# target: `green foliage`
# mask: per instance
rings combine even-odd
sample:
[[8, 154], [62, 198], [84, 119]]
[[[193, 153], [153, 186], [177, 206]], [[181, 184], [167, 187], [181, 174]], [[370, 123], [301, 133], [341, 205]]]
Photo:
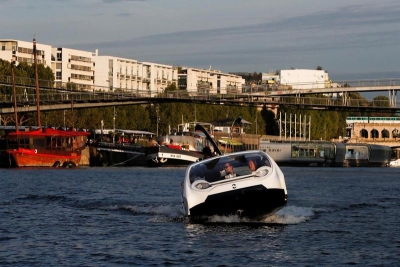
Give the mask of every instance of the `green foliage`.
[[179, 90], [177, 86], [176, 87], [176, 83], [171, 83], [167, 88], [166, 86], [165, 91], [175, 91]]
[[262, 79], [262, 74], [261, 72], [259, 73], [255, 72], [251, 74], [250, 73], [247, 75], [242, 75], [242, 77], [245, 81], [246, 84], [251, 83], [261, 83]]
[[377, 96], [373, 98], [371, 105], [381, 107], [389, 107], [390, 105], [389, 98], [385, 96]]

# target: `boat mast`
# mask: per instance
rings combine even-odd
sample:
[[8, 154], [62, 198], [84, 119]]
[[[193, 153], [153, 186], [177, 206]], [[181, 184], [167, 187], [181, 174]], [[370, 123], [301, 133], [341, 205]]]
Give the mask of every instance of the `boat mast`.
[[13, 93], [14, 97], [13, 96], [14, 102], [14, 117], [15, 121], [16, 133], [18, 133], [19, 129], [18, 125], [17, 108], [16, 91], [15, 79], [15, 75], [14, 71], [15, 61], [13, 57], [11, 60], [11, 76], [13, 89]]
[[33, 51], [34, 55], [35, 73], [35, 77], [36, 97], [37, 115], [37, 120], [39, 130], [41, 127], [40, 114], [39, 89], [38, 72], [37, 57], [36, 40], [34, 37], [33, 42]]

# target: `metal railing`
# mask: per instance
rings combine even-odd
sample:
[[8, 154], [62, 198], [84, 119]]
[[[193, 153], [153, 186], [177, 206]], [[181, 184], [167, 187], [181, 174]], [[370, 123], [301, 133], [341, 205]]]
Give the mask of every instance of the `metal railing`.
[[[115, 89], [110, 92], [109, 87], [90, 85], [90, 90], [84, 89], [80, 89], [80, 84], [60, 83], [52, 81], [40, 80], [39, 83], [41, 92], [40, 99], [41, 105], [52, 105], [76, 102], [84, 103], [85, 102], [115, 102], [116, 106], [121, 101], [137, 101], [139, 100], [152, 102], [159, 101], [175, 100], [216, 104], [248, 105], [246, 104], [257, 105], [269, 104], [272, 105], [297, 105], [317, 108], [336, 107], [351, 107], [385, 109], [399, 109], [398, 104], [384, 100], [380, 100], [368, 101], [364, 99], [345, 99], [341, 97], [311, 97], [299, 96], [297, 93], [292, 96], [280, 96], [272, 95], [270, 91], [256, 92], [252, 94], [240, 92], [232, 92], [225, 94], [205, 92], [195, 93], [186, 90], [151, 92], [147, 89]], [[16, 77], [16, 86], [19, 92], [16, 97], [18, 105], [25, 106], [33, 106], [36, 104], [34, 91], [35, 87], [35, 79]], [[12, 88], [11, 77], [4, 75], [0, 75], [0, 87], [3, 93], [0, 92], [0, 107], [12, 107], [13, 103], [13, 95], [5, 92]], [[382, 86], [400, 84], [400, 79], [388, 79], [384, 80], [373, 80], [343, 81], [343, 83], [353, 86]]]

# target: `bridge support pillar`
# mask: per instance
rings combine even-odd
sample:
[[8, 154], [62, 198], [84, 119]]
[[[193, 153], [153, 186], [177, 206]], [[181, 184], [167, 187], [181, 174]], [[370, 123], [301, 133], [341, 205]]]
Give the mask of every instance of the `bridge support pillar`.
[[389, 96], [389, 100], [391, 108], [392, 107], [396, 107], [397, 103], [396, 98], [397, 95], [397, 91], [393, 90], [389, 90], [388, 92]]
[[349, 102], [349, 94], [348, 92], [344, 92], [343, 90], [342, 95], [342, 104], [343, 106], [347, 106]]

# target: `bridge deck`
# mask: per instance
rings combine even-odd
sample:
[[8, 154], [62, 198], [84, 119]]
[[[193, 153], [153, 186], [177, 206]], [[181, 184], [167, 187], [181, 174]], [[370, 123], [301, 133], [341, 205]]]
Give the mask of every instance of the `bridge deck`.
[[[273, 108], [280, 105], [300, 107], [304, 109], [349, 110], [356, 110], [382, 112], [397, 112], [400, 108], [396, 101], [397, 92], [400, 88], [400, 79], [388, 79], [386, 80], [369, 80], [343, 83], [343, 87], [303, 90], [282, 90], [251, 93], [244, 93], [240, 92], [227, 94], [193, 94], [183, 90], [162, 92], [150, 94], [147, 90], [115, 90], [111, 93], [107, 88], [94, 86], [92, 91], [67, 89], [68, 86], [53, 88], [54, 82], [48, 81], [40, 81], [40, 103], [42, 111], [61, 110], [73, 108], [86, 108], [110, 106], [146, 104], [176, 102], [195, 103], [221, 105], [258, 106], [266, 105]], [[22, 93], [17, 94], [18, 112], [29, 112], [36, 111], [36, 107], [34, 91], [34, 82], [29, 79], [17, 79], [16, 84], [17, 90]], [[366, 101], [365, 99], [350, 99], [349, 92], [371, 92], [373, 91], [389, 91], [389, 100]], [[13, 94], [0, 94], [0, 114], [9, 114], [14, 112], [13, 103]], [[10, 76], [0, 76], [0, 87], [12, 89]]]

